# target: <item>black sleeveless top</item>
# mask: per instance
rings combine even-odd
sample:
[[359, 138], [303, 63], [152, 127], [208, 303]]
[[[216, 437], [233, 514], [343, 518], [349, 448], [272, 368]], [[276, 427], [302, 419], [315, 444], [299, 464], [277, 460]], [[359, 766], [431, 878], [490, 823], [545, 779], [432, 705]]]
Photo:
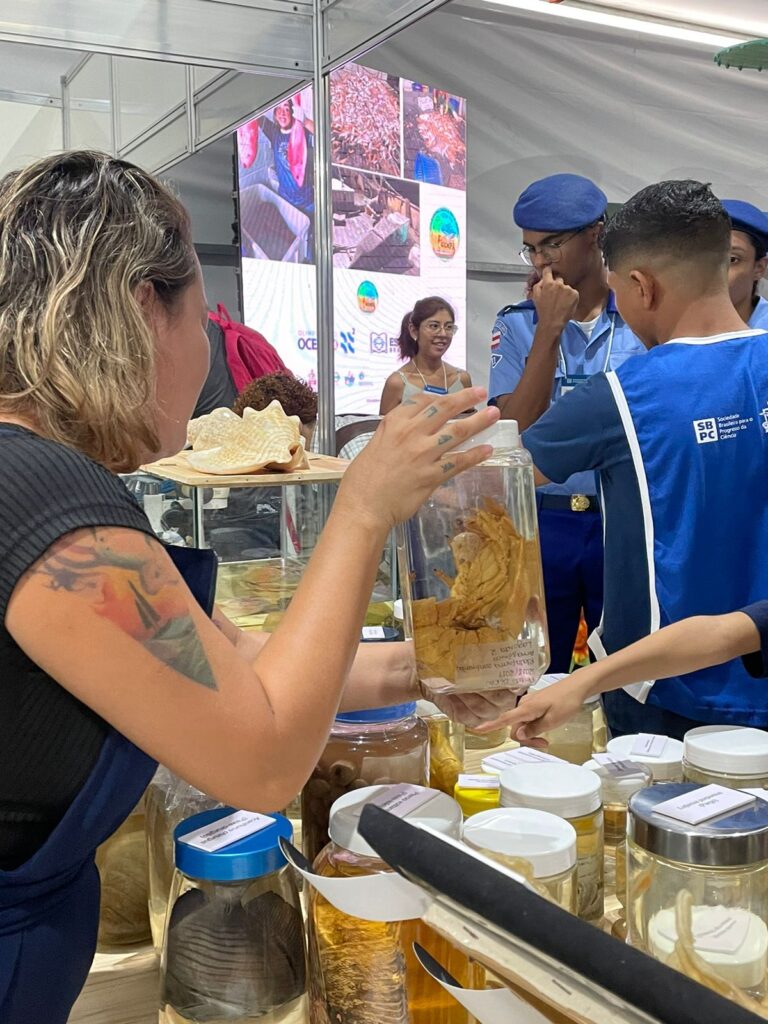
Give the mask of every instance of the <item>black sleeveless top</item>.
[[4, 626], [7, 604], [20, 577], [61, 537], [82, 527], [109, 526], [135, 529], [154, 536], [146, 516], [117, 476], [78, 452], [13, 425], [0, 423], [0, 870], [10, 870], [26, 861], [45, 841], [86, 780], [97, 759], [108, 728], [107, 723], [47, 675], [19, 648]]

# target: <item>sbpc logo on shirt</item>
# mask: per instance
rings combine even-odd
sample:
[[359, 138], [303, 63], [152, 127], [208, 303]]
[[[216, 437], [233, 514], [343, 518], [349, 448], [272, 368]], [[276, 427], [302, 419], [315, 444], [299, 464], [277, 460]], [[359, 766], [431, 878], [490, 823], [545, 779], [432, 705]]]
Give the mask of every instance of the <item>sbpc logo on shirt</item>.
[[717, 424], [715, 418], [707, 418], [709, 419], [693, 420], [693, 426], [698, 444], [701, 444], [719, 441], [719, 434]]

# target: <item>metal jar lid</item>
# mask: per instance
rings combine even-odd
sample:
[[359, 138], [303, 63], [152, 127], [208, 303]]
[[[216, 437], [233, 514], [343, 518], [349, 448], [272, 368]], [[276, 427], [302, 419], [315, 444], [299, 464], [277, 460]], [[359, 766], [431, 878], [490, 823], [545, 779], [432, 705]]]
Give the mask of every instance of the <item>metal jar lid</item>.
[[758, 798], [750, 805], [697, 825], [691, 825], [656, 812], [655, 807], [664, 801], [692, 792], [703, 787], [685, 783], [660, 783], [635, 793], [631, 798], [628, 807], [628, 838], [644, 850], [668, 860], [701, 867], [718, 868], [742, 867], [768, 860], [768, 802]]

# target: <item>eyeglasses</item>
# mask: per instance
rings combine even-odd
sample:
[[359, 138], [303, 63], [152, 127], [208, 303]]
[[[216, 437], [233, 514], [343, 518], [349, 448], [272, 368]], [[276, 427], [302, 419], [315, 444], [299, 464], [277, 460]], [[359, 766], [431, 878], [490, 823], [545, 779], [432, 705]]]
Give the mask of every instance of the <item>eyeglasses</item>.
[[566, 243], [586, 229], [582, 228], [563, 237], [558, 241], [548, 242], [540, 246], [524, 245], [519, 252], [520, 257], [527, 266], [534, 266], [534, 258], [538, 255], [549, 263], [553, 263], [559, 261], [561, 257], [561, 249]]
[[458, 326], [452, 323], [444, 324], [434, 321], [429, 321], [421, 324], [422, 328], [426, 329], [429, 333], [436, 334], [444, 331], [447, 334], [451, 336], [455, 335], [458, 330]]

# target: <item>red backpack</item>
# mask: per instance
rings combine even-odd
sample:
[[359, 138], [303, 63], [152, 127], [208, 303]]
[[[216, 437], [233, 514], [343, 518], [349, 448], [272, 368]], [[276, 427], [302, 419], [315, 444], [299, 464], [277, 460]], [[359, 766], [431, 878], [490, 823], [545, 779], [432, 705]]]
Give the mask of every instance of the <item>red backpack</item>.
[[224, 305], [218, 304], [216, 313], [209, 313], [210, 319], [219, 325], [223, 332], [227, 364], [238, 394], [252, 381], [260, 377], [275, 373], [282, 373], [293, 376], [276, 351], [260, 333], [240, 323], [234, 322]]

